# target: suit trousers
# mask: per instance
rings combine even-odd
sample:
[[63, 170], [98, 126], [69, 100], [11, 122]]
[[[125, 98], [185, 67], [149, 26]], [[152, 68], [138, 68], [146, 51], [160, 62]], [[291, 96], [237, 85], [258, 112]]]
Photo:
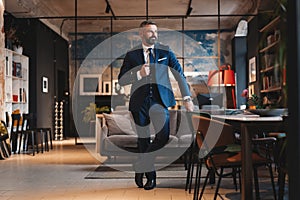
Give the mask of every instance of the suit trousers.
[[[133, 118], [135, 122], [138, 136], [138, 148], [140, 153], [139, 157], [135, 171], [139, 173], [146, 172], [147, 178], [155, 178], [155, 171], [154, 162], [159, 150], [165, 146], [169, 140], [170, 128], [169, 113], [168, 108], [164, 107], [161, 102], [160, 98], [156, 98], [152, 96], [148, 96], [144, 101], [141, 107], [138, 111], [131, 111]], [[151, 140], [150, 129], [150, 123], [152, 122], [155, 133], [155, 136], [153, 140]]]

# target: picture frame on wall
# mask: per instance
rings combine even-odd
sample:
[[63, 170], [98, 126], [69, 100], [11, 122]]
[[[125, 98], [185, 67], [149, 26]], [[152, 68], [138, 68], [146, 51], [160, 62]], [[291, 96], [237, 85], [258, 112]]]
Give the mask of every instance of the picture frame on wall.
[[100, 95], [101, 93], [102, 88], [101, 75], [99, 74], [80, 74], [80, 76], [79, 91], [80, 95]]
[[252, 84], [248, 86], [248, 95], [250, 99], [253, 95], [254, 93], [255, 95], [255, 91], [254, 84]]
[[111, 81], [103, 81], [102, 90], [102, 95], [111, 95]]
[[256, 57], [251, 57], [253, 58], [249, 59], [249, 67], [248, 65], [249, 71], [248, 69], [249, 77], [249, 83], [257, 82], [256, 81]]
[[43, 76], [42, 79], [42, 92], [44, 93], [48, 93], [48, 77]]

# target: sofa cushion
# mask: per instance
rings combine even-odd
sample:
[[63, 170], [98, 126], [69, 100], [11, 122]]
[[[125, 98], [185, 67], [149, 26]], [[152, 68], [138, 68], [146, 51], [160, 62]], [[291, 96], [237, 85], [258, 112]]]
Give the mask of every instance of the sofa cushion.
[[123, 148], [137, 148], [137, 136], [131, 135], [112, 135], [104, 140], [103, 144], [105, 149], [109, 151], [117, 150], [116, 149], [116, 147]]
[[103, 114], [108, 128], [108, 136], [115, 135], [136, 135], [135, 129], [133, 123], [132, 117], [130, 112], [128, 111], [124, 111], [123, 113], [119, 112], [118, 113], [106, 114], [105, 113]]

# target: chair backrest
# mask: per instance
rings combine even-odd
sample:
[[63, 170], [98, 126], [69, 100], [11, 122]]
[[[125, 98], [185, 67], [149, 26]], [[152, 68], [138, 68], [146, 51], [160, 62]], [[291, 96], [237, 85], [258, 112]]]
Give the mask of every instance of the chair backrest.
[[211, 115], [208, 113], [196, 111], [190, 112], [191, 111], [181, 110], [180, 111], [176, 111], [178, 112], [177, 121], [177, 132], [178, 136], [189, 134], [189, 135], [192, 134], [191, 140], [194, 141], [195, 132], [193, 128], [192, 121], [192, 116], [195, 115], [203, 116], [209, 118], [211, 118]]
[[210, 119], [211, 119], [211, 115], [209, 113], [205, 112], [194, 111], [192, 112], [186, 112], [187, 122], [190, 128], [190, 130], [196, 132], [194, 131], [195, 129], [193, 128], [192, 117], [195, 116], [199, 116], [204, 117]]
[[196, 132], [197, 132], [196, 137], [198, 147], [209, 151], [216, 147], [225, 146], [229, 144], [233, 144], [235, 142], [234, 135], [233, 127], [230, 124], [205, 117], [197, 115], [193, 115], [192, 118], [193, 127]]
[[5, 121], [6, 127], [9, 127], [9, 121], [10, 123], [9, 117], [10, 119], [9, 114], [8, 112], [5, 112]]
[[27, 113], [23, 113], [22, 116], [22, 126], [21, 130], [26, 131], [24, 130], [29, 130], [30, 128], [30, 124], [32, 117], [31, 115]]
[[11, 124], [11, 133], [16, 132], [20, 130], [21, 118], [21, 114], [11, 114], [12, 123]]

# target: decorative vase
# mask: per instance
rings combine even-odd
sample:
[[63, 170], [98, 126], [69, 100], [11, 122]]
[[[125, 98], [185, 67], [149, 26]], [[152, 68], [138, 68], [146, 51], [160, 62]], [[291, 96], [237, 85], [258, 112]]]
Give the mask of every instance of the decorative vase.
[[22, 54], [23, 51], [23, 47], [21, 46], [13, 46], [13, 49], [16, 53], [21, 54]]

